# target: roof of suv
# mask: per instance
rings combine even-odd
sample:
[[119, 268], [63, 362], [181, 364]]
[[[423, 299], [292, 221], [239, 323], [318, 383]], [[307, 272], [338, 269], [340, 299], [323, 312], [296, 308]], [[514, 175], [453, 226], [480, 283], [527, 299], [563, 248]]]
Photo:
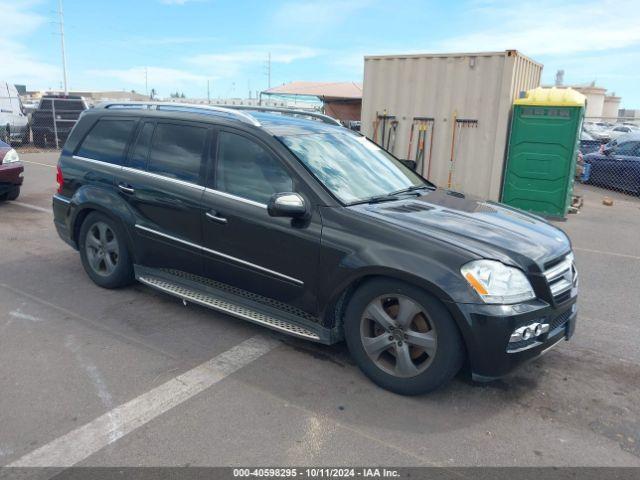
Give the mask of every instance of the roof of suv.
[[119, 102], [117, 103], [103, 103], [96, 106], [94, 111], [101, 110], [122, 111], [143, 110], [145, 114], [168, 113], [205, 116], [210, 119], [215, 118], [240, 122], [260, 128], [273, 136], [334, 132], [338, 129], [348, 132], [338, 121], [330, 117], [314, 112], [278, 108], [239, 106], [215, 106], [166, 102]]

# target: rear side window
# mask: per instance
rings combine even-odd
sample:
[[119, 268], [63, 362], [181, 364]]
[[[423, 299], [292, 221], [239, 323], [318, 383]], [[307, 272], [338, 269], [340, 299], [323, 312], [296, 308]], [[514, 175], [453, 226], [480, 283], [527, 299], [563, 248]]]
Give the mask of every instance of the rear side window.
[[119, 165], [123, 164], [123, 157], [126, 146], [136, 124], [135, 120], [102, 119], [97, 122], [84, 139], [76, 153], [76, 155], [92, 159]]
[[155, 124], [147, 122], [143, 126], [138, 135], [134, 145], [130, 150], [129, 160], [128, 165], [129, 167], [143, 170], [146, 169], [147, 159], [152, 136]]
[[169, 177], [194, 183], [198, 183], [208, 131], [208, 128], [189, 125], [165, 124], [157, 124], [148, 161], [147, 171]]
[[635, 155], [636, 148], [638, 144], [638, 142], [624, 142], [626, 143], [619, 144], [616, 149], [616, 154], [621, 155], [629, 155], [627, 156]]

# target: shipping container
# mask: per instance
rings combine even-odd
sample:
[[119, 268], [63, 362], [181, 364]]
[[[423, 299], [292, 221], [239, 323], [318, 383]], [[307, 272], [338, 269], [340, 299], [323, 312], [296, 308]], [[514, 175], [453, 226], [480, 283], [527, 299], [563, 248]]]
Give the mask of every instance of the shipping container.
[[[539, 86], [543, 66], [512, 49], [504, 52], [449, 54], [426, 54], [365, 57], [362, 115], [362, 132], [368, 137], [385, 146], [400, 159], [418, 160], [418, 170], [437, 185], [495, 200], [500, 198], [510, 117], [513, 101], [523, 92]], [[428, 119], [413, 123], [416, 117]]]

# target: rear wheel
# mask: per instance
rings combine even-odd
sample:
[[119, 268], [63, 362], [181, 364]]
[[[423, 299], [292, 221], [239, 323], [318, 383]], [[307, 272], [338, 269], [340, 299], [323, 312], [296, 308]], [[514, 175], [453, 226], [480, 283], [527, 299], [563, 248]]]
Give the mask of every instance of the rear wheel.
[[97, 285], [106, 288], [120, 288], [133, 282], [133, 268], [130, 255], [127, 247], [123, 230], [117, 222], [103, 214], [94, 212], [87, 216], [81, 227], [79, 239], [80, 252], [83, 266], [86, 272]]
[[390, 279], [375, 279], [366, 283], [355, 292], [347, 307], [344, 324], [345, 336], [350, 351], [361, 370], [379, 386], [400, 394], [414, 395], [432, 391], [452, 379], [461, 367], [464, 359], [464, 347], [457, 327], [445, 307], [434, 297], [417, 287]]

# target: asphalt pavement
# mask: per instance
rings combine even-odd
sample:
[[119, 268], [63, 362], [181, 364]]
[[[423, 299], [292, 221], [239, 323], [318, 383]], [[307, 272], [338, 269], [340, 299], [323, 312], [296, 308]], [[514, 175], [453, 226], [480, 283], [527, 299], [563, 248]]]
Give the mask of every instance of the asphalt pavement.
[[[21, 154], [25, 164], [25, 183], [18, 201], [0, 204], [0, 465], [171, 466], [325, 465], [452, 466], [640, 466], [640, 366], [638, 286], [640, 282], [640, 198], [578, 186], [586, 201], [580, 213], [556, 224], [573, 239], [580, 276], [579, 321], [575, 336], [505, 379], [486, 384], [473, 383], [462, 374], [440, 391], [420, 397], [401, 397], [376, 387], [358, 371], [343, 345], [328, 347], [286, 337], [206, 308], [190, 305], [139, 284], [120, 290], [105, 290], [93, 285], [81, 267], [79, 255], [59, 239], [53, 227], [50, 206], [55, 187], [56, 152]], [[600, 202], [605, 193], [615, 200], [610, 208]]]

